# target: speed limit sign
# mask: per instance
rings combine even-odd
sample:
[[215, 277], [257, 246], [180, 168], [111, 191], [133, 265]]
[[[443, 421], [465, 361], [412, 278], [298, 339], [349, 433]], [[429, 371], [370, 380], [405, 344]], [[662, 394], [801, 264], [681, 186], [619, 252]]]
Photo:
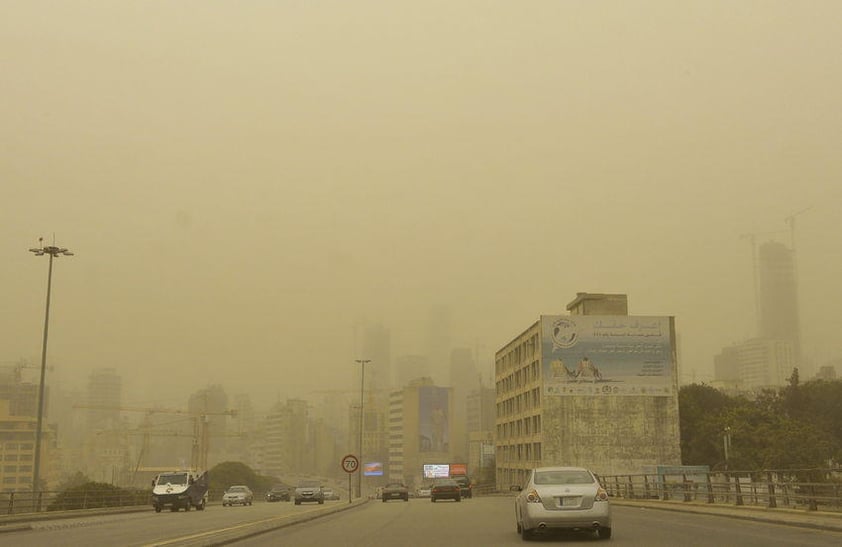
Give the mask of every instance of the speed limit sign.
[[349, 454], [342, 458], [341, 464], [344, 471], [348, 473], [353, 473], [357, 471], [359, 467], [359, 461], [357, 457], [353, 455]]

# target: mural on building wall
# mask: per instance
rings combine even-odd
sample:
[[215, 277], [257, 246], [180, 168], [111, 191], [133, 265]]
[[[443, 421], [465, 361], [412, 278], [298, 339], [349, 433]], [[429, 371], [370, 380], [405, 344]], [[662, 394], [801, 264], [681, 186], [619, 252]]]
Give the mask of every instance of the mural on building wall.
[[544, 396], [623, 395], [669, 396], [673, 394], [674, 356], [672, 340], [672, 319], [668, 317], [640, 316], [541, 316]]
[[433, 386], [424, 386], [419, 389], [419, 452], [447, 452], [449, 448], [449, 392], [448, 388]]

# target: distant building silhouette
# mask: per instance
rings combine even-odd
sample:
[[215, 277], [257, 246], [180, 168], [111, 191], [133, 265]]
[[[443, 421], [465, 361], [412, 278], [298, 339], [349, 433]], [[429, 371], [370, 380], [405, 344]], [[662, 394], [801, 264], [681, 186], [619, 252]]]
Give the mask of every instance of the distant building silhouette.
[[758, 281], [759, 337], [775, 340], [782, 340], [790, 343], [795, 363], [799, 365], [801, 357], [800, 326], [794, 253], [782, 243], [770, 241], [761, 245], [758, 254]]

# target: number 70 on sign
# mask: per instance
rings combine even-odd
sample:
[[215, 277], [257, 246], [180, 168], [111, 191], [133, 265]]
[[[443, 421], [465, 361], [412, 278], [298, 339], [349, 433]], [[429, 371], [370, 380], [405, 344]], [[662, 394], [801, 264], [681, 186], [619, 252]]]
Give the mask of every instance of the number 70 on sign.
[[349, 454], [342, 458], [341, 465], [344, 471], [348, 473], [352, 473], [356, 472], [359, 468], [359, 461], [357, 457], [353, 455]]

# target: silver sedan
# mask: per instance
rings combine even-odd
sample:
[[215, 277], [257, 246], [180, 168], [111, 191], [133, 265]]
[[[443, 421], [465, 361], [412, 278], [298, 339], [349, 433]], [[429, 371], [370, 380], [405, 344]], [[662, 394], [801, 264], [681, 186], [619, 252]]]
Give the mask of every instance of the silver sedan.
[[525, 486], [513, 488], [520, 491], [515, 501], [515, 513], [517, 530], [525, 541], [534, 535], [556, 530], [594, 531], [601, 539], [610, 539], [612, 534], [612, 523], [610, 506], [607, 493], [592, 472], [587, 469], [578, 467], [540, 467], [532, 470]]

